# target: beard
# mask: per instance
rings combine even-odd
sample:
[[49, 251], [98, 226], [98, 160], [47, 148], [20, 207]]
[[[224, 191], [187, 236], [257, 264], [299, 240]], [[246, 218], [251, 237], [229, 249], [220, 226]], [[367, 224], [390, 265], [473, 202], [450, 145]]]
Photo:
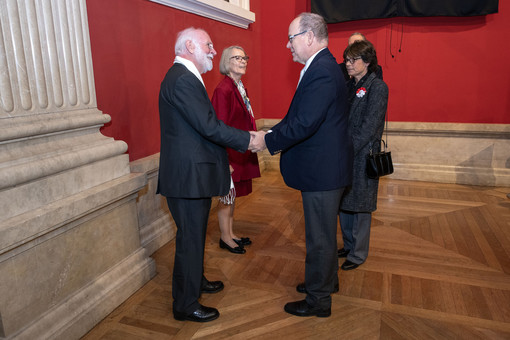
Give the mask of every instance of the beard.
[[200, 73], [204, 73], [212, 70], [213, 68], [213, 64], [212, 59], [214, 55], [212, 53], [206, 54], [201, 48], [197, 48], [195, 51], [197, 61], [204, 71]]

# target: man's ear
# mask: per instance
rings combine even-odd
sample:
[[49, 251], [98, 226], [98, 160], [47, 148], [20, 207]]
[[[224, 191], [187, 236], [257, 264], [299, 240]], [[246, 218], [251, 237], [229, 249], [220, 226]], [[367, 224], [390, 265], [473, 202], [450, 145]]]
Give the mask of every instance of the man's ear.
[[194, 53], [195, 45], [192, 40], [187, 40], [185, 44], [186, 48], [190, 54], [193, 54]]
[[313, 31], [310, 31], [304, 34], [306, 34], [306, 39], [307, 39], [306, 41], [308, 46], [311, 46], [313, 43], [313, 41], [315, 37], [313, 33]]

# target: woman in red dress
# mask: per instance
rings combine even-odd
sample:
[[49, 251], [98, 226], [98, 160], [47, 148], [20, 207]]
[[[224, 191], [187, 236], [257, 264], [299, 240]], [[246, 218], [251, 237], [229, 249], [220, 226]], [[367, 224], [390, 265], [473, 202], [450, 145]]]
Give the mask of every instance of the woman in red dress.
[[[240, 78], [245, 74], [249, 57], [245, 53], [243, 48], [239, 46], [231, 46], [223, 50], [220, 62], [220, 71], [225, 77], [218, 85], [213, 93], [212, 102], [217, 115], [224, 123], [230, 126], [247, 131], [255, 131], [256, 127], [253, 113], [246, 89]], [[218, 207], [218, 217], [221, 234], [220, 247], [237, 254], [245, 254], [244, 246], [251, 244], [251, 240], [247, 237], [239, 237], [233, 233], [233, 217], [235, 205], [235, 197], [245, 196], [252, 192], [252, 178], [260, 177], [260, 173], [257, 154], [250, 151], [243, 153], [227, 148], [228, 155], [233, 185], [229, 194], [221, 198]]]

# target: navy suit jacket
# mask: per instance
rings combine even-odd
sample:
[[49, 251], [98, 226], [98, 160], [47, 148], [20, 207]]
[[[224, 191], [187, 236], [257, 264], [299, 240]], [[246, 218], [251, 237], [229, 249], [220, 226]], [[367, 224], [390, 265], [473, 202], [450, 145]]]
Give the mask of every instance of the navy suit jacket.
[[228, 194], [230, 186], [230, 175], [226, 147], [228, 146], [242, 152], [247, 150], [250, 139], [249, 132], [244, 131], [233, 128], [218, 119], [209, 98], [205, 88], [198, 78], [183, 65], [176, 63], [170, 68], [161, 84], [159, 99], [161, 139], [160, 160], [157, 192], [167, 197], [180, 198], [204, 198]]
[[350, 185], [352, 180], [353, 156], [353, 150], [352, 141], [348, 131], [348, 110], [346, 86], [341, 69], [330, 51], [326, 48], [318, 53], [303, 76], [293, 98], [286, 116], [265, 137], [267, 148], [272, 155], [281, 152], [280, 165], [280, 170], [286, 184], [291, 187], [303, 191], [324, 191], [333, 190]]

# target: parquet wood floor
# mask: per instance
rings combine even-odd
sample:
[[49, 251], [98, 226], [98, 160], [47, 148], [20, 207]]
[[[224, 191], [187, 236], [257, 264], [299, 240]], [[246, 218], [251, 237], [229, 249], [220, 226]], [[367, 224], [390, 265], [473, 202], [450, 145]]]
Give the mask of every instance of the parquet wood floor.
[[380, 183], [378, 209], [373, 215], [370, 250], [366, 263], [352, 271], [339, 271], [340, 291], [333, 295], [332, 317], [326, 318], [305, 318], [289, 315], [283, 311], [284, 303], [304, 298], [294, 288], [304, 277], [305, 237], [300, 193], [285, 186], [279, 172], [267, 171], [254, 182], [254, 193], [238, 199], [235, 215], [235, 230], [239, 236], [249, 236], [254, 242], [244, 255], [235, 255], [219, 248], [219, 230], [215, 210], [211, 211], [205, 252], [206, 276], [211, 280], [223, 280], [226, 288], [220, 293], [202, 296], [200, 303], [218, 308], [221, 314], [220, 319], [207, 323], [179, 322], [172, 318], [171, 288], [174, 242], [170, 242], [153, 255], [157, 265], [158, 275], [148, 283], [86, 335], [84, 339], [330, 339], [510, 339], [510, 201], [507, 197], [508, 188], [493, 188], [382, 179]]

